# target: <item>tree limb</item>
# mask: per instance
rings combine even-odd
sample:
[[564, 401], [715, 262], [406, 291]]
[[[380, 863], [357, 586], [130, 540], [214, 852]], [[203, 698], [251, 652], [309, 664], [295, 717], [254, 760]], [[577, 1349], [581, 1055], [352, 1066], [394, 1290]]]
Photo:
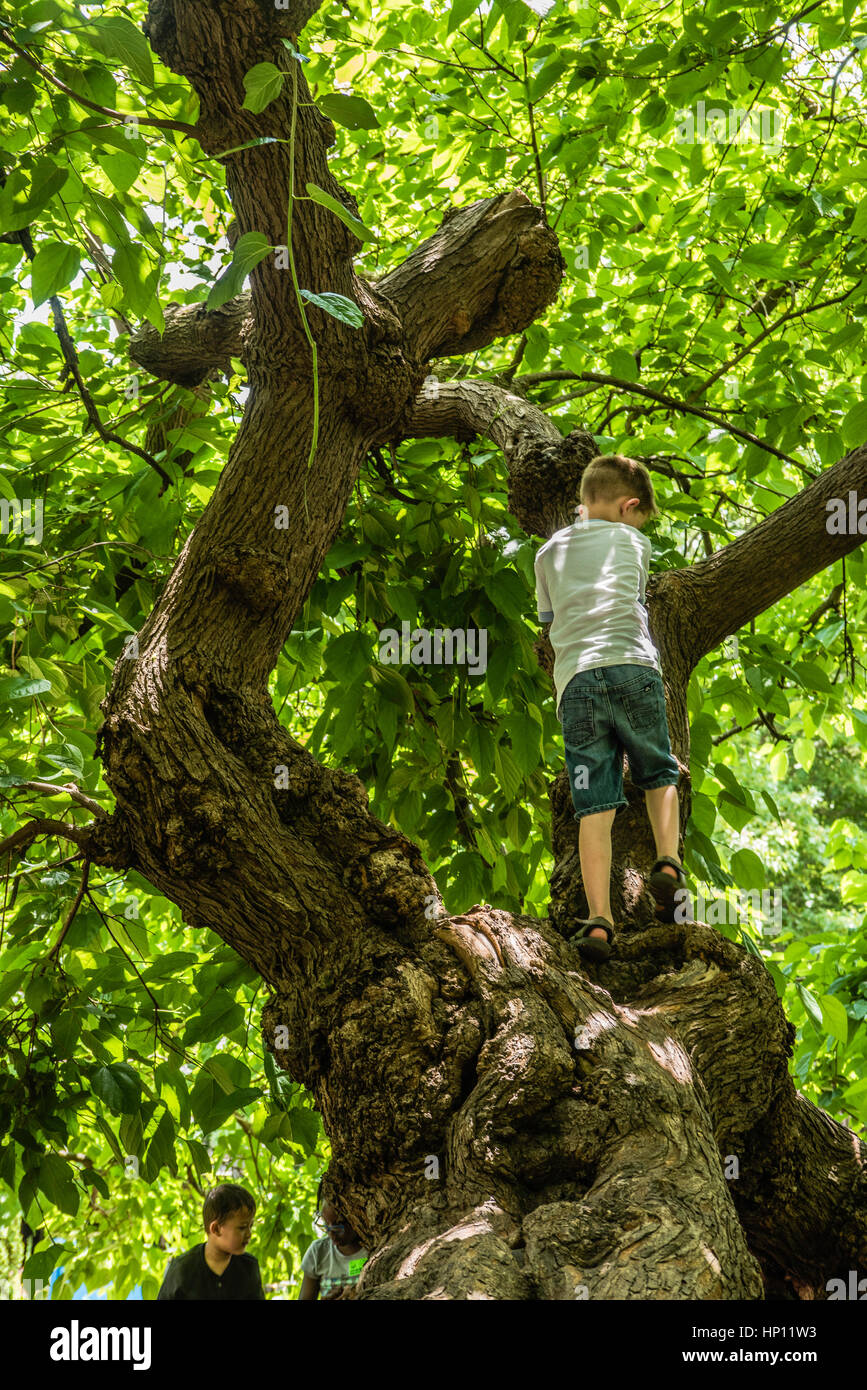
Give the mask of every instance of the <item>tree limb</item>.
[[515, 384], [528, 386], [547, 381], [570, 380], [589, 382], [611, 387], [629, 394], [634, 394], [681, 413], [695, 415], [783, 460], [792, 464], [808, 477], [815, 478], [815, 474], [800, 462], [753, 434], [733, 424], [725, 418], [696, 405], [690, 404], [648, 387], [604, 374], [588, 372], [574, 373], [561, 368], [548, 371], [523, 374], [515, 379]]
[[653, 608], [654, 620], [664, 626], [667, 597], [676, 586], [687, 605], [690, 621], [678, 620], [678, 642], [689, 669], [728, 636], [818, 573], [863, 544], [864, 532], [836, 534], [828, 530], [829, 514], [826, 505], [832, 498], [846, 501], [853, 490], [862, 500], [867, 494], [867, 445], [863, 445], [820, 474], [816, 481], [736, 540], [690, 568], [658, 574], [648, 586], [648, 603]]
[[437, 231], [375, 285], [377, 293], [385, 296], [404, 322], [408, 348], [418, 360], [461, 354], [489, 345], [494, 339], [515, 333], [530, 325], [555, 298], [565, 267], [555, 234], [546, 225], [539, 211], [519, 189], [448, 211]]
[[404, 437], [452, 437], [465, 440], [481, 433], [502, 450], [509, 475], [509, 508], [527, 534], [548, 536], [573, 520], [583, 468], [598, 451], [591, 436], [577, 429], [564, 437], [544, 410], [511, 391], [486, 381], [466, 380], [458, 382], [433, 382], [417, 399], [402, 433]]
[[31, 820], [0, 842], [0, 853], [23, 847], [44, 835], [54, 835], [69, 839], [84, 849], [88, 847], [91, 832], [86, 828], [79, 827], [70, 823], [44, 818], [37, 818]]
[[98, 816], [104, 816], [108, 813], [100, 804], [80, 790], [75, 783], [57, 784], [44, 781], [30, 781], [18, 784], [17, 790], [32, 790], [44, 795], [65, 794], [72, 800]]

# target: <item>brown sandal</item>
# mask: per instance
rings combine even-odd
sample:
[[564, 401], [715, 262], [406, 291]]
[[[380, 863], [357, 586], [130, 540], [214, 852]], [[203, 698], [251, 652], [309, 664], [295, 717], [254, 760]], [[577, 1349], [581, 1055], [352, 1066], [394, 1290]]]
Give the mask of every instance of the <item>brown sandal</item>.
[[[615, 935], [613, 924], [603, 917], [596, 917], [586, 920], [580, 919], [568, 933], [568, 937], [575, 945], [582, 957], [595, 961], [606, 961], [610, 956]], [[589, 935], [596, 927], [606, 931], [607, 940]]]
[[[655, 915], [660, 922], [670, 923], [675, 921], [675, 907], [684, 900], [682, 891], [678, 897], [679, 890], [685, 889], [687, 881], [681, 863], [670, 856], [662, 856], [653, 863], [647, 882], [656, 904]], [[664, 864], [676, 869], [676, 877], [666, 873], [661, 869]]]

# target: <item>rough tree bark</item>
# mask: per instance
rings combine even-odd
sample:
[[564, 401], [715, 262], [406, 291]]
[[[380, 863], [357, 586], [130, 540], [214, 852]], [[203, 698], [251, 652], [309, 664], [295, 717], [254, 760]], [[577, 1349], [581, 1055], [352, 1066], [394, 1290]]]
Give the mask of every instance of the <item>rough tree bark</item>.
[[[169, 313], [163, 344], [139, 334], [136, 360], [166, 378], [201, 385], [231, 352], [241, 351], [249, 373], [250, 399], [217, 488], [139, 636], [139, 658], [117, 662], [100, 732], [101, 754], [116, 810], [95, 820], [84, 840], [92, 861], [134, 868], [181, 908], [191, 931], [214, 931], [259, 971], [270, 988], [262, 1032], [278, 1063], [315, 1093], [334, 1152], [329, 1184], [373, 1253], [357, 1296], [374, 1299], [544, 1299], [824, 1297], [825, 1280], [867, 1265], [867, 1154], [854, 1136], [797, 1095], [787, 1070], [793, 1035], [763, 964], [703, 924], [655, 925], [639, 878], [653, 854], [639, 797], [615, 820], [615, 904], [626, 926], [610, 964], [587, 968], [555, 929], [559, 911], [582, 904], [577, 837], [564, 773], [553, 783], [555, 869], [549, 921], [478, 906], [449, 919], [417, 847], [371, 815], [360, 780], [314, 761], [276, 720], [266, 681], [339, 528], [361, 462], [372, 445], [419, 435], [487, 435], [503, 450], [513, 514], [528, 533], [545, 537], [570, 518], [593, 441], [578, 431], [566, 437], [514, 387], [468, 382], [443, 387], [433, 403], [420, 390], [430, 359], [479, 347], [528, 326], [555, 297], [564, 267], [553, 232], [521, 192], [459, 208], [391, 274], [371, 285], [352, 270], [360, 243], [333, 214], [309, 200], [295, 204], [293, 243], [302, 285], [352, 297], [366, 316], [359, 332], [309, 308], [319, 352], [321, 427], [316, 459], [307, 473], [312, 417], [310, 361], [288, 274], [268, 258], [251, 273], [249, 293], [214, 315], [187, 309]], [[699, 657], [859, 541], [826, 533], [824, 498], [867, 489], [867, 449], [858, 449], [745, 536], [693, 568], [657, 576], [648, 594], [688, 813], [686, 681]], [[200, 98], [199, 141], [211, 153], [290, 129], [291, 86], [259, 116], [242, 110], [244, 72], [265, 59], [291, 73], [283, 36], [296, 41], [317, 0], [278, 10], [254, 0], [151, 0], [145, 31], [163, 62], [190, 81]], [[238, 227], [284, 242], [290, 172], [286, 144], [248, 148], [223, 159]], [[310, 180], [358, 211], [327, 170], [334, 129], [313, 105], [298, 105], [295, 189]], [[725, 1156], [738, 1155], [739, 1179], [724, 1176]], [[297, 73], [299, 103], [311, 101], [302, 70]], [[289, 529], [274, 527], [278, 506], [288, 507]], [[277, 1026], [288, 1026], [288, 1047], [274, 1046]]]

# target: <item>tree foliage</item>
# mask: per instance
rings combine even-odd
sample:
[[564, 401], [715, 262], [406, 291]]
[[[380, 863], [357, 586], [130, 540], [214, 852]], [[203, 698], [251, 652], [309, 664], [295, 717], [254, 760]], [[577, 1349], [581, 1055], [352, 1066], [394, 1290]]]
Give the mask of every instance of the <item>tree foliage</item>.
[[[299, 54], [315, 101], [338, 129], [330, 169], [358, 201], [358, 218], [312, 185], [302, 194], [368, 235], [355, 263], [359, 276], [379, 279], [436, 229], [446, 209], [518, 187], [546, 211], [568, 266], [558, 301], [519, 338], [433, 364], [427, 390], [452, 380], [498, 380], [544, 409], [562, 431], [588, 429], [600, 450], [625, 450], [651, 465], [663, 515], [652, 533], [655, 569], [684, 567], [744, 533], [867, 437], [864, 263], [867, 233], [861, 80], [867, 23], [850, 0], [783, 17], [773, 4], [648, 7], [638, 0], [528, 6], [520, 0], [324, 7], [305, 28]], [[165, 329], [167, 306], [227, 303], [268, 246], [230, 243], [223, 165], [191, 136], [198, 103], [191, 88], [160, 64], [143, 35], [144, 3], [105, 8], [37, 0], [0, 7], [0, 289], [10, 314], [1, 338], [3, 499], [45, 508], [42, 535], [5, 525], [0, 572], [2, 834], [12, 836], [26, 813], [80, 827], [91, 813], [63, 784], [110, 808], [96, 747], [100, 702], [213, 491], [247, 396], [242, 361], [187, 385], [148, 375], [129, 354], [137, 329]], [[61, 1262], [66, 1281], [154, 1293], [167, 1255], [197, 1239], [199, 1190], [230, 1171], [263, 1203], [259, 1248], [268, 1280], [295, 1278], [326, 1143], [309, 1097], [277, 1070], [257, 1031], [258, 977], [230, 948], [197, 938], [142, 878], [83, 869], [69, 842], [52, 832], [8, 856], [0, 976], [5, 1073], [0, 1080], [0, 1178], [42, 1239], [25, 1272], [44, 1279]], [[544, 917], [551, 869], [549, 782], [562, 753], [549, 682], [536, 663], [532, 565], [536, 544], [510, 516], [501, 457], [486, 439], [410, 441], [368, 456], [342, 529], [270, 679], [279, 717], [318, 759], [362, 778], [374, 812], [418, 843], [452, 913], [479, 902]], [[696, 668], [689, 687], [693, 797], [686, 863], [708, 894], [733, 885], [783, 894], [782, 932], [719, 925], [766, 958], [800, 1037], [792, 1069], [800, 1087], [842, 1120], [867, 1122], [864, 787], [864, 555], [857, 550], [770, 609]], [[384, 664], [381, 644], [401, 625], [486, 632], [487, 669]], [[247, 73], [248, 109], [262, 111], [281, 89], [284, 74], [265, 62]], [[346, 313], [325, 284], [299, 290], [325, 312]]]

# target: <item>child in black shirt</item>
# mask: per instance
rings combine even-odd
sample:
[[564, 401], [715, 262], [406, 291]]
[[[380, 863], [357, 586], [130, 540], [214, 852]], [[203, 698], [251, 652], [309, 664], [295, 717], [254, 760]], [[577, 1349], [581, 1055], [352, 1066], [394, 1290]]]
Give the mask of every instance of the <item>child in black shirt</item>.
[[158, 1300], [264, 1300], [264, 1295], [257, 1259], [245, 1251], [251, 1236], [255, 1202], [250, 1192], [235, 1184], [221, 1184], [207, 1194], [203, 1209], [203, 1222], [208, 1241], [194, 1247], [183, 1255], [171, 1260], [162, 1285], [157, 1296]]

